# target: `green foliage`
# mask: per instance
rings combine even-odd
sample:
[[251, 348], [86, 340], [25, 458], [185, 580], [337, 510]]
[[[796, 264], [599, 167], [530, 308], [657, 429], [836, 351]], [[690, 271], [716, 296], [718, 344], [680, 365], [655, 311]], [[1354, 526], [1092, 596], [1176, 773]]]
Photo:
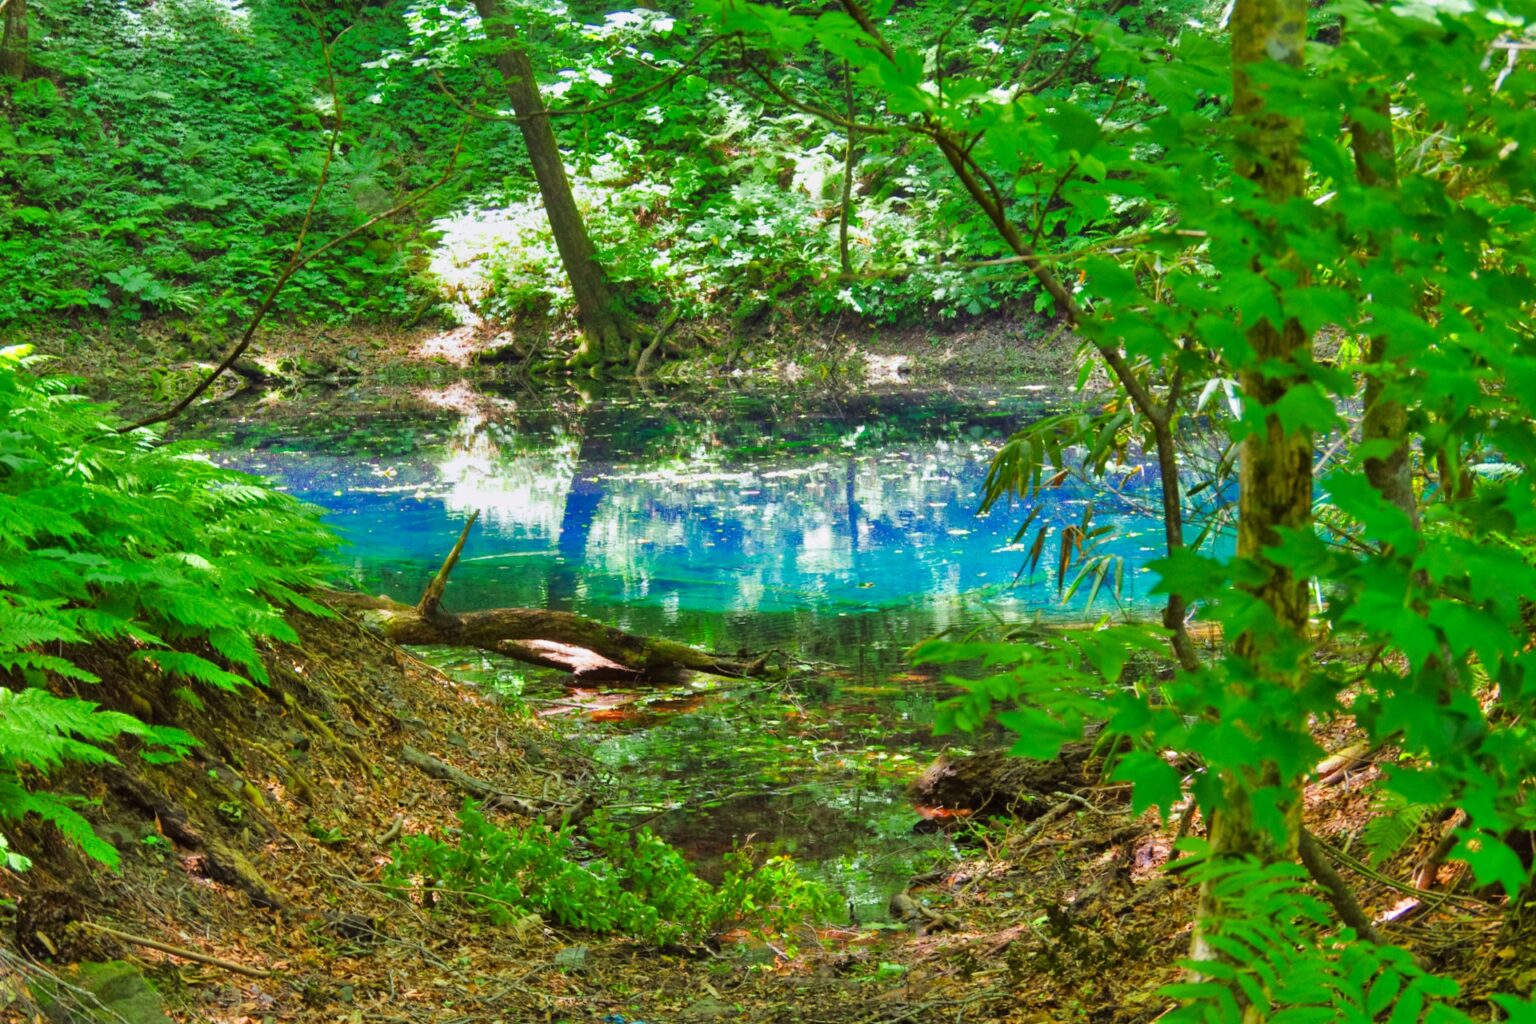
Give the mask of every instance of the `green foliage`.
[[1327, 937], [1333, 926], [1330, 908], [1305, 881], [1305, 871], [1296, 864], [1261, 864], [1257, 858], [1211, 858], [1202, 842], [1185, 841], [1189, 878], [1211, 887], [1229, 909], [1220, 918], [1206, 922], [1203, 937], [1224, 959], [1184, 962], [1199, 978], [1166, 986], [1161, 992], [1182, 1004], [1164, 1019], [1182, 1024], [1210, 1024], [1243, 1019], [1243, 1004], [1253, 1007], [1260, 1019], [1276, 1024], [1369, 1024], [1383, 1020], [1398, 1024], [1458, 1024], [1472, 1019], [1449, 1005], [1459, 992], [1456, 983], [1424, 971], [1404, 949], [1359, 941], [1347, 930], [1334, 938]]
[[[1191, 494], [1217, 495], [1221, 517], [1197, 530], [1169, 529], [1167, 558], [1153, 565], [1176, 627], [1192, 606], [1230, 642], [1205, 660], [1185, 644], [1175, 677], [1154, 687], [1122, 680], [1087, 632], [1030, 644], [938, 643], [918, 649], [926, 661], [981, 663], [986, 673], [945, 711], [945, 723], [967, 729], [992, 716], [1020, 735], [1017, 753], [1047, 757], [1096, 718], [1132, 749], [1115, 774], [1136, 784], [1136, 805], [1171, 805], [1186, 784], [1165, 755], [1200, 761], [1189, 782], [1205, 815], [1229, 813], [1242, 825], [1217, 835], [1243, 852], [1285, 851], [1301, 788], [1320, 756], [1313, 725], [1349, 715], [1373, 740], [1404, 751], [1381, 785], [1406, 806], [1458, 806], [1470, 817], [1455, 852], [1480, 882], [1521, 894], [1530, 875], [1505, 837], [1536, 825], [1527, 782], [1536, 772], [1536, 653], [1530, 646], [1528, 595], [1536, 592], [1536, 349], [1532, 297], [1536, 69], [1492, 58], [1536, 27], [1536, 5], [1330, 3], [1325, 19], [1337, 42], [1309, 47], [1305, 67], [1272, 49], [1243, 72], [1262, 98], [1263, 117], [1235, 108], [1230, 51], [1197, 27], [1118, 18], [1108, 5], [1026, 5], [1036, 29], [1072, 40], [1053, 60], [981, 64], [937, 60], [933, 32], [919, 45], [878, 5], [843, 4], [813, 12], [718, 0], [708, 5], [719, 31], [742, 31], [769, 65], [837, 56], [917, 141], [941, 149], [971, 198], [1102, 357], [1118, 391], [1096, 413], [1063, 417], [1020, 434], [999, 456], [986, 497], [1032, 500], [1062, 471], [1101, 478], [1139, 450], [1160, 456], [1171, 516], [1192, 513]], [[1277, 872], [1236, 883], [1214, 866], [1199, 876], [1222, 915], [1201, 927], [1224, 942], [1203, 986], [1178, 991], [1193, 1019], [1238, 1019], [1246, 999], [1287, 1020], [1371, 1019], [1395, 1003], [1393, 1020], [1413, 1020], [1445, 988], [1408, 971], [1402, 955], [1345, 944], [1321, 961], [1286, 958], [1328, 921], [1317, 902]], [[1350, 452], [1350, 409], [1401, 409], [1401, 426]], [[1367, 461], [1400, 454], [1413, 472], [1406, 499], [1364, 478]], [[1055, 245], [1041, 223], [1084, 224], [1101, 238], [1073, 249]], [[1238, 557], [1195, 548], [1230, 524], [1244, 530]], [[1140, 645], [1167, 631], [1129, 625], [1099, 632], [1107, 644]], [[1220, 508], [1244, 448], [1260, 460], [1244, 467], [1242, 506]], [[1351, 148], [1339, 125], [1385, 135], [1387, 154]], [[1283, 358], [1258, 345], [1270, 327], [1297, 342]], [[1276, 155], [1294, 132], [1305, 179]], [[1311, 450], [1318, 460], [1319, 509], [1295, 511], [1313, 491]], [[1277, 7], [1238, 4], [1233, 19], [1268, 17]], [[1346, 453], [1322, 455], [1315, 440], [1332, 435]], [[1242, 884], [1263, 885], [1266, 901], [1243, 900]], [[1073, 551], [1091, 557], [1088, 523]], [[1313, 337], [1345, 338], [1335, 355]], [[1058, 87], [1083, 75], [1099, 88]]]
[[100, 710], [93, 702], [48, 693], [50, 677], [88, 685], [99, 681], [74, 654], [92, 644], [131, 643], [149, 670], [229, 690], [267, 677], [256, 644], [268, 639], [297, 640], [281, 614], [285, 606], [325, 614], [297, 591], [320, 580], [317, 558], [334, 542], [310, 510], [246, 476], [217, 468], [186, 444], [161, 444], [150, 430], [117, 434], [118, 423], [104, 407], [80, 401], [61, 379], [31, 376], [25, 349], [0, 349], [0, 664], [14, 688], [0, 690], [0, 816], [14, 818], [34, 813], [56, 824], [95, 858], [115, 864], [113, 848], [95, 838], [68, 798], [30, 790], [23, 779], [28, 772], [45, 775], [65, 762], [114, 762], [108, 746], [117, 737], [135, 737], [148, 761], [178, 758], [195, 740], [181, 730], [147, 725], [128, 715]]
[[[319, 36], [299, 7], [281, 4], [237, 8], [204, 0], [174, 0], [141, 8], [89, 0], [66, 0], [34, 7], [32, 59], [44, 76], [0, 85], [0, 322], [36, 325], [66, 317], [131, 324], [151, 316], [183, 321], [193, 335], [213, 330], [249, 314], [290, 252], [319, 174], [337, 112], [331, 106]], [[336, 56], [342, 107], [340, 149], [315, 212], [311, 236], [322, 240], [356, 224], [438, 173], [410, 135], [391, 128], [349, 85], [359, 80], [354, 52], [344, 47]], [[384, 223], [305, 268], [279, 298], [276, 313], [312, 320], [405, 315], [422, 304], [421, 289], [404, 248], [410, 225]]]
[[[61, 698], [35, 687], [20, 690], [0, 689], [0, 816], [15, 820], [31, 814], [51, 823], [89, 855], [105, 864], [116, 865], [119, 859], [116, 849], [96, 836], [89, 823], [77, 811], [78, 798], [30, 790], [20, 779], [25, 768], [43, 775], [67, 761], [89, 764], [117, 761], [102, 745], [125, 735], [140, 738], [147, 756], [178, 757], [196, 741], [178, 729], [150, 726], [129, 715], [100, 710], [97, 704], [76, 698]], [[5, 849], [9, 866], [18, 870], [28, 865], [26, 859]]]
[[557, 924], [597, 932], [617, 932], [660, 944], [702, 939], [732, 922], [741, 921], [774, 935], [829, 914], [838, 901], [826, 888], [803, 878], [790, 860], [778, 856], [755, 868], [747, 851], [736, 851], [718, 888], [695, 876], [680, 853], [646, 829], [626, 830], [598, 817], [588, 823], [585, 849], [570, 828], [552, 829], [540, 823], [505, 830], [491, 823], [477, 806], [468, 802], [462, 810], [456, 844], [421, 835], [406, 840], [397, 848], [390, 872], [401, 885], [418, 878], [427, 888], [438, 887], [466, 893], [496, 921], [504, 924], [520, 912], [537, 912]]
[[1421, 825], [1437, 809], [1434, 805], [1409, 803], [1397, 793], [1382, 791], [1371, 808], [1373, 816], [1360, 831], [1360, 839], [1368, 853], [1372, 864], [1378, 865], [1390, 859], [1400, 852], [1417, 833]]

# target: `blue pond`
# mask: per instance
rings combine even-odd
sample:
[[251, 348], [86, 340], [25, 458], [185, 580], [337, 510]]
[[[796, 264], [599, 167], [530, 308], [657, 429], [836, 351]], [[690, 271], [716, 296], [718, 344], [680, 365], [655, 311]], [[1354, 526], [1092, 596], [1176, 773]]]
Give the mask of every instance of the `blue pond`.
[[[290, 493], [324, 508], [351, 544], [342, 555], [362, 586], [409, 600], [420, 592], [471, 511], [482, 516], [451, 585], [449, 602], [458, 609], [530, 604], [581, 612], [628, 625], [700, 639], [781, 632], [788, 618], [803, 639], [808, 620], [893, 615], [921, 631], [1080, 609], [1088, 587], [1063, 608], [1056, 565], [1061, 527], [1078, 522], [1092, 500], [1095, 524], [1115, 527], [1104, 549], [1125, 559], [1120, 600], [1130, 607], [1148, 600], [1142, 564], [1158, 555], [1162, 527], [1147, 513], [1157, 485], [1133, 467], [1116, 494], [1098, 493], [1071, 479], [1054, 488], [1024, 543], [1014, 543], [1024, 512], [1016, 507], [978, 513], [989, 462], [1008, 433], [1049, 409], [1043, 389], [1020, 389], [874, 393], [846, 399], [670, 392], [653, 396], [473, 395], [458, 389], [413, 402], [370, 403], [366, 397], [261, 409], [200, 427], [223, 443], [225, 464], [276, 478]], [[1028, 544], [1041, 524], [1054, 528], [1037, 571], [1019, 576]], [[1095, 607], [1114, 609], [1107, 587]]]
[[[845, 894], [856, 919], [878, 920], [890, 894], [948, 849], [945, 836], [917, 831], [926, 809], [913, 808], [904, 787], [932, 756], [934, 711], [945, 684], [903, 658], [911, 644], [945, 630], [983, 629], [1042, 616], [1081, 617], [1088, 587], [1064, 605], [1056, 572], [1061, 532], [1093, 502], [1095, 524], [1113, 526], [1103, 549], [1124, 559], [1122, 601], [1126, 613], [1147, 612], [1149, 579], [1142, 568], [1160, 549], [1156, 486], [1139, 467], [1126, 467], [1114, 492], [1067, 481], [1052, 489], [1023, 545], [1014, 542], [1025, 512], [1017, 507], [978, 514], [990, 460], [1012, 431], [1051, 410], [1050, 393], [1038, 388], [900, 391], [835, 398], [739, 392], [660, 392], [652, 394], [477, 393], [460, 386], [412, 395], [331, 394], [209, 410], [193, 430], [220, 443], [223, 463], [274, 478], [295, 495], [324, 508], [350, 543], [341, 556], [360, 587], [412, 601], [419, 596], [472, 511], [481, 515], [444, 602], [456, 611], [507, 605], [567, 608], [628, 629], [724, 650], [785, 650], [804, 666], [782, 687], [591, 692], [568, 687], [568, 679], [463, 650], [428, 652], [444, 667], [522, 700], [593, 745], [595, 759], [610, 771], [610, 799], [683, 849], [705, 875], [718, 871], [723, 854], [745, 841], [787, 852]], [[1020, 576], [1027, 546], [1041, 525], [1050, 529], [1038, 571]], [[1093, 612], [1118, 610], [1106, 589]]]

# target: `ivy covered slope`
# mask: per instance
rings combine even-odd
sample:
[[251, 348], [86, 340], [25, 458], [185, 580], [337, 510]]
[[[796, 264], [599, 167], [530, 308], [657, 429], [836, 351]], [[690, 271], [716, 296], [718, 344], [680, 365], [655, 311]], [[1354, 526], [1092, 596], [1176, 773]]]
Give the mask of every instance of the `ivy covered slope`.
[[[119, 423], [106, 408], [78, 400], [64, 379], [33, 376], [25, 348], [0, 349], [0, 664], [8, 683], [0, 692], [0, 817], [14, 820], [33, 813], [55, 823], [97, 860], [116, 863], [115, 849], [94, 835], [69, 798], [47, 791], [42, 778], [65, 762], [111, 763], [120, 748], [154, 763], [182, 757], [196, 741], [187, 732], [163, 725], [172, 702], [196, 710], [208, 689], [231, 691], [268, 680], [257, 645], [297, 639], [281, 609], [325, 612], [297, 591], [317, 582], [317, 559], [333, 542], [310, 509], [246, 476], [217, 468], [186, 444], [162, 444], [151, 431], [118, 432]], [[104, 679], [91, 669], [104, 647], [125, 654], [138, 679]], [[130, 713], [102, 710], [87, 698], [101, 685]]]
[[[437, 176], [453, 144], [452, 134], [432, 132], [433, 116], [417, 138], [421, 117], [381, 118], [356, 75], [359, 54], [338, 46], [331, 82], [322, 45], [339, 30], [314, 23], [299, 4], [228, 5], [190, 0], [136, 6], [64, 0], [31, 6], [27, 76], [0, 88], [0, 327], [130, 325], [147, 318], [166, 318], [194, 336], [248, 316], [291, 249], [325, 162], [329, 132], [338, 132], [338, 151], [315, 209], [310, 232], [323, 240], [353, 227]], [[277, 315], [323, 322], [414, 315], [427, 300], [408, 241], [421, 231], [422, 221], [399, 218], [382, 222], [304, 269], [278, 298]]]

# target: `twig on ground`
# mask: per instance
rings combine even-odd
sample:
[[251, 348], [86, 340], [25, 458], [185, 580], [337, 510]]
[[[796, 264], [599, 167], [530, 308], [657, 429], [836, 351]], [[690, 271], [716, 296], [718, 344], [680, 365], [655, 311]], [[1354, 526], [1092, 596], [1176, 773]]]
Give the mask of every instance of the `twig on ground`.
[[252, 978], [268, 978], [272, 976], [272, 972], [201, 953], [193, 950], [86, 921], [80, 922], [83, 926], [124, 942], [149, 948], [181, 958], [216, 967]]

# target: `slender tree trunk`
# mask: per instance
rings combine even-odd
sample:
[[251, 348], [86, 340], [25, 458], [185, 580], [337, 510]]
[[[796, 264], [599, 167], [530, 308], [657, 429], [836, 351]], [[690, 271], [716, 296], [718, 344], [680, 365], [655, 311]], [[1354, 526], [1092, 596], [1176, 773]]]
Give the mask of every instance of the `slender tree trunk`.
[[488, 36], [503, 45], [495, 59], [519, 125], [562, 262], [572, 287], [585, 340], [575, 359], [584, 365], [625, 360], [632, 337], [623, 306], [597, 256], [572, 192], [558, 144], [535, 79], [532, 64], [513, 27], [507, 22], [499, 0], [475, 0], [475, 7], [485, 25]]
[[[1236, 640], [1236, 654], [1251, 666], [1251, 686], [1300, 686], [1308, 615], [1307, 581], [1264, 558], [1264, 550], [1279, 542], [1279, 529], [1307, 528], [1311, 524], [1313, 441], [1308, 431], [1287, 431], [1273, 414], [1241, 443], [1238, 554], [1265, 567], [1264, 578], [1248, 590], [1271, 609], [1276, 623], [1269, 633], [1246, 632]], [[1256, 185], [1265, 201], [1278, 205], [1303, 195], [1305, 181], [1297, 122], [1266, 110], [1265, 92], [1250, 79], [1246, 69], [1265, 62], [1301, 64], [1307, 17], [1307, 0], [1237, 0], [1233, 16], [1234, 112], [1249, 160], [1238, 172]], [[1300, 832], [1300, 779], [1282, 777], [1273, 764], [1265, 764], [1244, 775], [1222, 779], [1226, 804], [1211, 813], [1209, 834], [1213, 857], [1257, 856], [1265, 860], [1296, 859]], [[1245, 402], [1270, 407], [1305, 379], [1291, 369], [1307, 352], [1311, 341], [1298, 321], [1291, 318], [1278, 328], [1264, 319], [1250, 326], [1245, 334], [1254, 354], [1240, 374]], [[1274, 797], [1289, 827], [1281, 837], [1259, 826], [1254, 817], [1254, 794], [1262, 788]], [[1204, 930], [1227, 915], [1227, 908], [1209, 885], [1202, 889], [1199, 916]], [[1270, 259], [1284, 264], [1299, 279], [1303, 268], [1287, 254], [1270, 254]], [[1212, 958], [1202, 930], [1196, 937], [1196, 958]]]
[[0, 31], [0, 77], [24, 78], [27, 67], [28, 26], [26, 0], [0, 0], [3, 5], [3, 27]]
[[842, 273], [846, 275], [852, 272], [851, 256], [849, 245], [849, 234], [852, 200], [856, 130], [850, 126], [855, 120], [855, 106], [850, 64], [845, 60], [843, 67], [843, 77], [847, 117], [849, 122], [845, 146], [839, 222], [839, 256]]
[[[1365, 410], [1362, 426], [1362, 441], [1390, 440], [1398, 443], [1388, 455], [1366, 459], [1365, 469], [1368, 480], [1385, 499], [1398, 507], [1417, 525], [1418, 510], [1412, 485], [1406, 411], [1401, 403], [1391, 398], [1382, 379], [1374, 375], [1367, 378], [1364, 393]], [[1383, 92], [1372, 96], [1373, 120], [1380, 119], [1381, 127], [1370, 127], [1356, 119], [1350, 123], [1351, 143], [1359, 181], [1366, 186], [1395, 190], [1398, 181], [1389, 96]], [[1372, 364], [1381, 365], [1390, 359], [1386, 336], [1377, 335], [1370, 338], [1368, 358]], [[1372, 249], [1380, 249], [1376, 239], [1372, 239]]]

